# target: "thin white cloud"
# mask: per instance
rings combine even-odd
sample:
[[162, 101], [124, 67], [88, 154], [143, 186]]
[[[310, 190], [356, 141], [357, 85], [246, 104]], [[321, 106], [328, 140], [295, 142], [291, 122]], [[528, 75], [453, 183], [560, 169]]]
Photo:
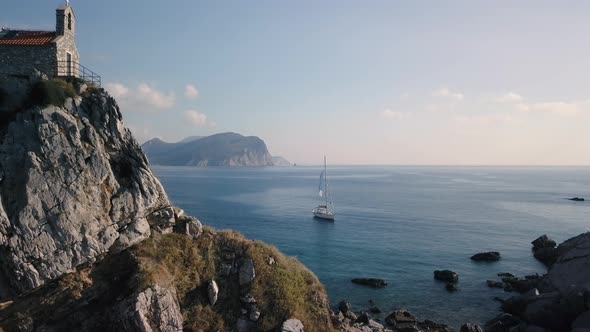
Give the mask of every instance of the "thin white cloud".
[[189, 110], [185, 112], [185, 118], [191, 123], [197, 126], [204, 126], [208, 124], [209, 123], [207, 115], [194, 110]]
[[522, 96], [516, 93], [513, 92], [509, 92], [505, 94], [494, 99], [495, 102], [502, 103], [515, 103], [523, 101], [524, 99]]
[[560, 115], [574, 115], [578, 113], [586, 102], [578, 103], [572, 103], [557, 101], [559, 102], [551, 102], [529, 103], [520, 103], [516, 105], [516, 108], [521, 111], [528, 112], [539, 112], [550, 113]]
[[162, 92], [152, 85], [145, 83], [138, 84], [137, 87], [133, 88], [128, 87], [120, 83], [109, 83], [105, 85], [107, 91], [115, 98], [116, 98], [123, 112], [155, 112], [169, 109], [175, 106], [176, 99], [175, 94], [171, 92], [167, 93]]
[[458, 92], [452, 91], [448, 88], [443, 87], [432, 92], [432, 96], [435, 97], [443, 98], [458, 101], [460, 101], [464, 99], [464, 95]]
[[514, 117], [508, 114], [480, 114], [478, 115], [458, 115], [453, 118], [455, 122], [463, 126], [480, 126], [501, 125], [510, 123], [515, 121]]
[[157, 108], [161, 109], [165, 109], [173, 107], [175, 103], [175, 97], [173, 93], [165, 94], [157, 90], [153, 87], [145, 83], [143, 83], [138, 86], [137, 91], [139, 93], [139, 97], [143, 98], [147, 103]]
[[125, 96], [129, 91], [129, 89], [124, 85], [120, 83], [107, 83], [105, 86], [106, 90], [115, 98], [119, 98]]
[[199, 96], [199, 92], [197, 88], [193, 85], [192, 84], [188, 84], [185, 88], [185, 97], [189, 99], [195, 99]]
[[398, 111], [394, 111], [390, 109], [386, 109], [380, 112], [380, 114], [381, 118], [396, 120], [401, 120], [405, 118], [406, 116], [406, 114], [402, 112]]

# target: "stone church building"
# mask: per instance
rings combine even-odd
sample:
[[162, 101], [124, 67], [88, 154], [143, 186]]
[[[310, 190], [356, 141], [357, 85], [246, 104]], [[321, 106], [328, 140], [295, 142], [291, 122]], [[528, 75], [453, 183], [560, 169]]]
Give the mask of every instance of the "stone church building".
[[67, 0], [65, 4], [56, 9], [56, 31], [35, 31], [7, 29], [3, 28], [0, 32], [0, 77], [25, 77], [31, 75], [36, 69], [50, 77], [78, 77], [80, 73], [80, 58], [75, 42], [75, 13]]

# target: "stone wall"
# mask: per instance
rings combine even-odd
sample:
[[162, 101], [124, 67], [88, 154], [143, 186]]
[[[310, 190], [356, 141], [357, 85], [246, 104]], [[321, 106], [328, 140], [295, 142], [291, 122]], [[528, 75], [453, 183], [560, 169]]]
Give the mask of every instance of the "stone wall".
[[73, 34], [66, 33], [64, 36], [62, 36], [56, 40], [57, 50], [57, 59], [59, 66], [58, 76], [67, 76], [67, 53], [70, 53], [72, 56], [72, 74], [77, 77], [79, 76], [79, 68], [80, 59], [78, 51], [76, 47], [74, 38]]
[[21, 75], [29, 75], [36, 69], [52, 77], [54, 68], [57, 59], [56, 54], [57, 53], [55, 44], [44, 46], [0, 46], [0, 76]]

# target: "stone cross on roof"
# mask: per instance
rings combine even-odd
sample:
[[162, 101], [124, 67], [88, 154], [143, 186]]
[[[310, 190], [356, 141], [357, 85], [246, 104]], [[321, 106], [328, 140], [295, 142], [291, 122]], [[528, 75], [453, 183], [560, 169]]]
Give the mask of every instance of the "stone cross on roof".
[[68, 6], [70, 5], [70, 1], [69, 0], [65, 0], [65, 5]]

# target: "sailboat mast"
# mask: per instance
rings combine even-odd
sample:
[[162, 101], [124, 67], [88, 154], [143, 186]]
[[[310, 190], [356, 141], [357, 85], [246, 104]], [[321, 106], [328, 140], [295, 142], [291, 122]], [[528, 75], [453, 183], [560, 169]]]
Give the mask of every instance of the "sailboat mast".
[[327, 169], [326, 156], [324, 156], [324, 166], [325, 186], [324, 190], [325, 194], [324, 196], [325, 198], [325, 205], [327, 208], [328, 204], [328, 186]]

